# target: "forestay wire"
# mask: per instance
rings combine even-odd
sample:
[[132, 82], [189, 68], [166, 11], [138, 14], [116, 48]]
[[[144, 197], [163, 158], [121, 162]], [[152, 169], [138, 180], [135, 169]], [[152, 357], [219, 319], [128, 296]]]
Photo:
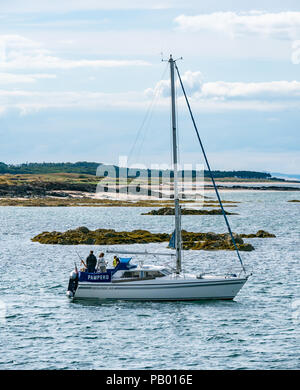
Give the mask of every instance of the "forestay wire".
[[196, 133], [202, 152], [208, 169], [209, 173], [211, 179], [218, 199], [228, 230], [229, 233], [237, 254], [239, 260], [243, 270], [246, 274], [246, 271], [242, 260], [237, 246], [228, 221], [219, 193], [208, 161], [202, 142], [199, 134], [189, 102], [183, 85], [177, 65], [175, 62], [175, 67], [177, 72], [181, 87], [187, 104], [188, 108]]

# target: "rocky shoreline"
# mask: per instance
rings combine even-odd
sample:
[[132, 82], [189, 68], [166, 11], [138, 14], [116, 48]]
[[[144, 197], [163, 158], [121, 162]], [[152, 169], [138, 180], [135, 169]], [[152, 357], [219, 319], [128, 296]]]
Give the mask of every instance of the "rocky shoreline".
[[[150, 199], [132, 200], [100, 199], [91, 197], [83, 196], [80, 194], [76, 194], [76, 196], [69, 197], [63, 196], [59, 197], [55, 196], [35, 197], [25, 198], [0, 198], [0, 206], [38, 207], [166, 207], [171, 206], [175, 203], [171, 200], [154, 200]], [[205, 200], [199, 201], [206, 207], [218, 207], [219, 203], [205, 196]], [[240, 203], [241, 202], [223, 201], [223, 203], [231, 207], [237, 207], [236, 203]], [[197, 201], [191, 200], [180, 200], [180, 204], [193, 204]]]
[[[5, 198], [21, 198], [44, 197], [50, 196], [63, 197], [72, 197], [74, 191], [90, 196], [94, 196], [96, 194], [97, 184], [93, 183], [58, 181], [32, 180], [34, 181], [23, 182], [19, 179], [10, 178], [9, 183], [0, 182], [0, 197]], [[223, 191], [232, 190], [244, 190], [277, 191], [300, 191], [300, 183], [299, 187], [279, 186], [255, 186], [235, 185], [225, 186], [218, 183], [218, 188]], [[209, 185], [205, 185], [203, 190], [211, 190], [214, 188]]]
[[[77, 197], [67, 198], [48, 197], [26, 198], [0, 198], [0, 206], [8, 206], [31, 207], [162, 207], [174, 204], [172, 201], [158, 200], [122, 200], [104, 199], [100, 199], [83, 196], [84, 197], [78, 196]], [[183, 200], [179, 202], [182, 204], [187, 203], [193, 203], [193, 200]], [[215, 207], [215, 204], [211, 204], [211, 200], [207, 206]]]
[[[54, 206], [90, 206], [128, 206], [132, 205], [136, 202], [141, 204], [145, 204], [143, 199], [149, 200], [149, 206], [160, 207], [172, 204], [164, 203], [163, 199], [167, 199], [172, 203], [172, 198], [161, 198], [159, 192], [152, 192], [148, 193], [148, 181], [146, 180], [142, 187], [146, 192], [141, 192], [137, 194], [133, 191], [135, 187], [125, 182], [117, 183], [112, 179], [107, 179], [110, 188], [103, 187], [97, 195], [97, 185], [102, 182], [100, 177], [88, 174], [62, 173], [36, 174], [4, 174], [0, 175], [0, 206], [35, 206], [39, 207]], [[279, 183], [273, 184], [273, 181], [252, 182], [228, 178], [217, 183], [219, 189], [223, 191], [243, 190], [248, 191], [254, 190], [267, 191], [300, 191], [300, 182], [298, 187], [293, 187], [285, 182], [285, 185]], [[209, 195], [213, 188], [210, 182], [205, 181], [204, 186], [205, 195]], [[202, 193], [200, 194], [192, 194], [194, 198], [186, 193], [184, 194], [186, 200], [191, 199], [201, 199]], [[217, 202], [211, 201], [208, 207], [217, 207]], [[155, 204], [151, 204], [152, 201], [159, 203]], [[233, 203], [231, 207], [237, 207]], [[132, 197], [132, 190], [135, 195]], [[118, 187], [119, 193], [116, 193]]]
[[[43, 232], [35, 236], [31, 240], [42, 244], [61, 245], [97, 245], [136, 244], [159, 243], [170, 241], [171, 235], [166, 233], [152, 233], [146, 230], [134, 230], [130, 232], [124, 231], [116, 231], [112, 229], [99, 229], [92, 231], [85, 227], [79, 227], [79, 228], [62, 232], [52, 231], [54, 232]], [[228, 233], [219, 234], [210, 232], [206, 233], [200, 233], [188, 232], [182, 229], [182, 245], [184, 250], [236, 250]], [[243, 238], [259, 238], [276, 237], [274, 235], [259, 229], [257, 233], [249, 235], [241, 234], [234, 234], [235, 239], [238, 249], [242, 251], [250, 251], [254, 250], [253, 245], [244, 242]]]
[[[35, 183], [37, 184], [15, 185], [6, 185], [0, 184], [0, 197], [11, 198], [19, 198], [44, 197], [48, 196], [65, 197], [72, 197], [74, 191], [84, 193], [84, 194], [95, 195], [97, 186], [96, 184], [88, 184], [46, 183]], [[300, 191], [300, 187], [268, 186], [244, 186], [240, 185], [226, 186], [218, 185], [218, 189], [223, 191], [242, 190], [277, 191]], [[211, 190], [214, 188], [210, 186], [204, 186], [204, 190]]]
[[[270, 191], [300, 191], [300, 185], [299, 183], [299, 187], [277, 186], [246, 186], [240, 185], [224, 186], [219, 184], [217, 185], [219, 190], [241, 190]], [[205, 186], [205, 189], [210, 190], [211, 190], [215, 187], [209, 185]]]
[[82, 192], [86, 193], [95, 194], [96, 192], [96, 185], [92, 184], [69, 183], [59, 182], [45, 182], [47, 181], [39, 182], [38, 181], [28, 184], [8, 185], [4, 184], [0, 184], [0, 197], [7, 198], [21, 198], [44, 197], [48, 196], [63, 197], [72, 197], [72, 192]]

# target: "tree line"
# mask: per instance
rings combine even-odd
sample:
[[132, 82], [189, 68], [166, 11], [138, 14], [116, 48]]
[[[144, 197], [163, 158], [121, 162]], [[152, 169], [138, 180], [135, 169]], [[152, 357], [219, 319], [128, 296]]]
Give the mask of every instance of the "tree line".
[[[81, 162], [72, 163], [68, 162], [64, 163], [34, 163], [12, 164], [7, 164], [3, 162], [0, 162], [0, 174], [40, 174], [63, 173], [71, 173], [95, 175], [98, 167], [102, 163], [81, 161]], [[271, 173], [252, 171], [224, 171], [216, 170], [212, 171], [215, 178], [225, 178], [256, 179], [271, 179]], [[150, 170], [141, 170], [141, 176], [147, 176], [150, 174]], [[209, 177], [209, 173], [205, 169], [204, 174], [205, 177]], [[157, 171], [151, 171], [152, 176], [157, 176]], [[115, 167], [118, 172], [118, 167]]]

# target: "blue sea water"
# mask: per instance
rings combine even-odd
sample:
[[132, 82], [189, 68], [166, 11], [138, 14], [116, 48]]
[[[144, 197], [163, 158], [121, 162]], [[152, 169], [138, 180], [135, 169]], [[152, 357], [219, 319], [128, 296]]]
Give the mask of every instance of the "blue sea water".
[[[240, 213], [229, 217], [233, 231], [239, 233], [253, 233], [260, 229], [276, 234], [276, 238], [257, 239], [244, 239], [254, 245], [255, 251], [241, 253], [245, 266], [254, 273], [233, 301], [175, 302], [71, 302], [65, 295], [69, 274], [74, 266], [74, 261], [79, 262], [76, 251], [85, 258], [90, 250], [101, 251], [106, 247], [43, 245], [31, 242], [30, 238], [43, 231], [62, 231], [84, 225], [91, 229], [108, 228], [119, 230], [147, 229], [153, 232], [171, 232], [173, 228], [173, 217], [163, 216], [141, 216], [146, 208], [105, 208], [77, 207], [71, 208], [0, 207], [0, 369], [211, 369], [300, 369], [299, 340], [300, 310], [299, 276], [300, 244], [300, 205], [286, 200], [300, 198], [296, 192], [244, 192], [222, 192], [222, 199], [242, 201], [235, 209], [226, 205], [226, 209]], [[233, 251], [185, 251], [183, 260], [184, 270], [193, 272], [214, 271], [239, 271], [239, 263]], [[182, 228], [191, 231], [204, 231], [226, 232], [223, 216], [183, 216]], [[160, 250], [165, 248], [166, 244], [133, 245], [134, 248]], [[150, 262], [157, 263], [155, 258], [150, 258]], [[121, 246], [126, 250], [133, 246]], [[163, 263], [170, 260], [162, 259]]]

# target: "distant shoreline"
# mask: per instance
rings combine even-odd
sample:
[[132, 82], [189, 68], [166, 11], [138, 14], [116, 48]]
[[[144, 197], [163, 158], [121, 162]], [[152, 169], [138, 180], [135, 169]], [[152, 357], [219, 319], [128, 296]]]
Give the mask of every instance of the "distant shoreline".
[[[47, 174], [31, 175], [27, 174], [11, 175], [10, 174], [0, 175], [0, 205], [13, 205], [17, 203], [25, 202], [29, 204], [28, 199], [39, 199], [31, 203], [37, 203], [42, 201], [50, 203], [52, 198], [52, 203], [61, 201], [61, 204], [72, 203], [71, 200], [80, 198], [85, 199], [100, 199], [113, 200], [122, 202], [127, 200], [134, 201], [151, 200], [156, 201], [167, 200], [172, 201], [171, 195], [173, 194], [173, 182], [169, 180], [160, 185], [158, 177], [149, 182], [148, 179], [142, 178], [128, 181], [109, 178], [102, 178], [91, 175], [68, 173], [56, 173], [54, 174]], [[217, 187], [221, 192], [252, 191], [300, 191], [300, 182], [255, 179], [222, 178], [216, 180]], [[202, 197], [206, 194], [210, 196], [214, 188], [211, 181], [207, 180], [198, 180], [197, 185], [192, 180], [187, 178], [184, 183], [184, 188], [182, 191], [182, 183], [179, 181], [179, 192], [183, 199], [198, 199]]]

